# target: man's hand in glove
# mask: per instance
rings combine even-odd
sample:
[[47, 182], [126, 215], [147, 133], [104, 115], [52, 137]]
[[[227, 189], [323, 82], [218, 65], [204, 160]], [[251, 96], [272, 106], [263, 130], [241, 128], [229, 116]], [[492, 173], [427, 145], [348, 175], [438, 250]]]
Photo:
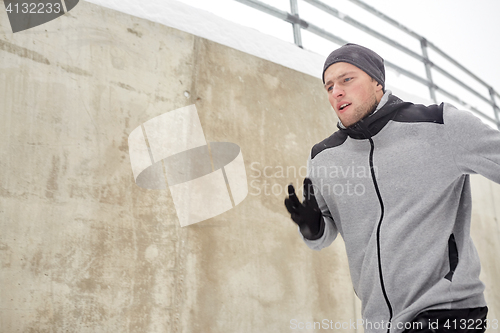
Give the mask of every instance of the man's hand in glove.
[[303, 203], [300, 202], [296, 195], [295, 190], [291, 183], [288, 188], [289, 197], [285, 199], [285, 205], [290, 214], [293, 221], [298, 224], [302, 234], [306, 239], [313, 240], [318, 239], [323, 235], [324, 229], [324, 223], [321, 212], [315, 197], [312, 183], [309, 178], [305, 178], [303, 183], [304, 199]]

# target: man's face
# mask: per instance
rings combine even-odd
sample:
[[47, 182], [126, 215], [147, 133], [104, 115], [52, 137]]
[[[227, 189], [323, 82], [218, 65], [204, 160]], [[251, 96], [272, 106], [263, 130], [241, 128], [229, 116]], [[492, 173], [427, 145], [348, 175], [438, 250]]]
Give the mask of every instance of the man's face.
[[339, 62], [332, 65], [326, 70], [324, 76], [325, 82], [325, 89], [327, 90], [330, 103], [344, 126], [348, 127], [359, 121], [375, 109], [383, 96], [382, 85], [373, 79], [366, 73], [357, 67], [348, 63], [343, 62]]

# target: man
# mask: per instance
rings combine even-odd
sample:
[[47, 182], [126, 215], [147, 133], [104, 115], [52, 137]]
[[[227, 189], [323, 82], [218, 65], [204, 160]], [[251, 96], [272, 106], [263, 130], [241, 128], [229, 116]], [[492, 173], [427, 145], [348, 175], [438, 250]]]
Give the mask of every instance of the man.
[[330, 245], [339, 232], [344, 239], [354, 290], [362, 302], [362, 313], [366, 332], [484, 332], [487, 309], [483, 293], [485, 287], [479, 279], [480, 267], [478, 255], [470, 237], [471, 197], [469, 174], [478, 173], [500, 184], [500, 133], [486, 125], [468, 112], [459, 110], [448, 104], [425, 106], [404, 102], [385, 89], [385, 72], [383, 59], [371, 50], [355, 44], [347, 44], [329, 54], [324, 66], [323, 81], [329, 100], [339, 119], [339, 130], [313, 147], [308, 162], [308, 176], [304, 181], [304, 201], [300, 203], [291, 184], [285, 204], [293, 219], [298, 225], [305, 242], [311, 249], [318, 250]]

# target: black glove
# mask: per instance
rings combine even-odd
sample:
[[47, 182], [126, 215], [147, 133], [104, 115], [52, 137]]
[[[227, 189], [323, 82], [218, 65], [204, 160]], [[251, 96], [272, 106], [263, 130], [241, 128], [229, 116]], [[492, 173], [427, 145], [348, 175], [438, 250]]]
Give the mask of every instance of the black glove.
[[285, 205], [290, 214], [293, 221], [298, 224], [302, 234], [306, 239], [313, 240], [318, 239], [324, 234], [324, 222], [322, 215], [315, 197], [312, 183], [309, 178], [305, 178], [303, 183], [304, 193], [304, 200], [302, 204], [296, 196], [295, 189], [291, 183], [288, 188], [289, 197], [285, 199]]

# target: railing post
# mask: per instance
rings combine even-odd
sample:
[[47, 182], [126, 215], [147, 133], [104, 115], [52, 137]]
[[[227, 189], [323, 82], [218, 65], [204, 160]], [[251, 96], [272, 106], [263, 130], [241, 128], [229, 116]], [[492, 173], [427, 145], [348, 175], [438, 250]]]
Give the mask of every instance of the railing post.
[[[293, 27], [294, 39], [295, 44], [301, 48], [303, 48], [301, 36], [301, 28], [299, 23], [292, 23]], [[291, 14], [299, 18], [297, 0], [290, 0]]]
[[495, 96], [495, 92], [493, 88], [491, 87], [489, 87], [489, 95], [490, 93], [493, 108], [496, 121], [497, 128], [500, 130], [500, 120], [499, 113], [500, 111], [496, 103]]
[[425, 38], [421, 38], [420, 41], [422, 51], [422, 55], [423, 55], [427, 78], [431, 85], [429, 87], [430, 96], [434, 103], [437, 103], [433, 80], [432, 78], [431, 67], [432, 67], [428, 56], [427, 47], [427, 41]]

